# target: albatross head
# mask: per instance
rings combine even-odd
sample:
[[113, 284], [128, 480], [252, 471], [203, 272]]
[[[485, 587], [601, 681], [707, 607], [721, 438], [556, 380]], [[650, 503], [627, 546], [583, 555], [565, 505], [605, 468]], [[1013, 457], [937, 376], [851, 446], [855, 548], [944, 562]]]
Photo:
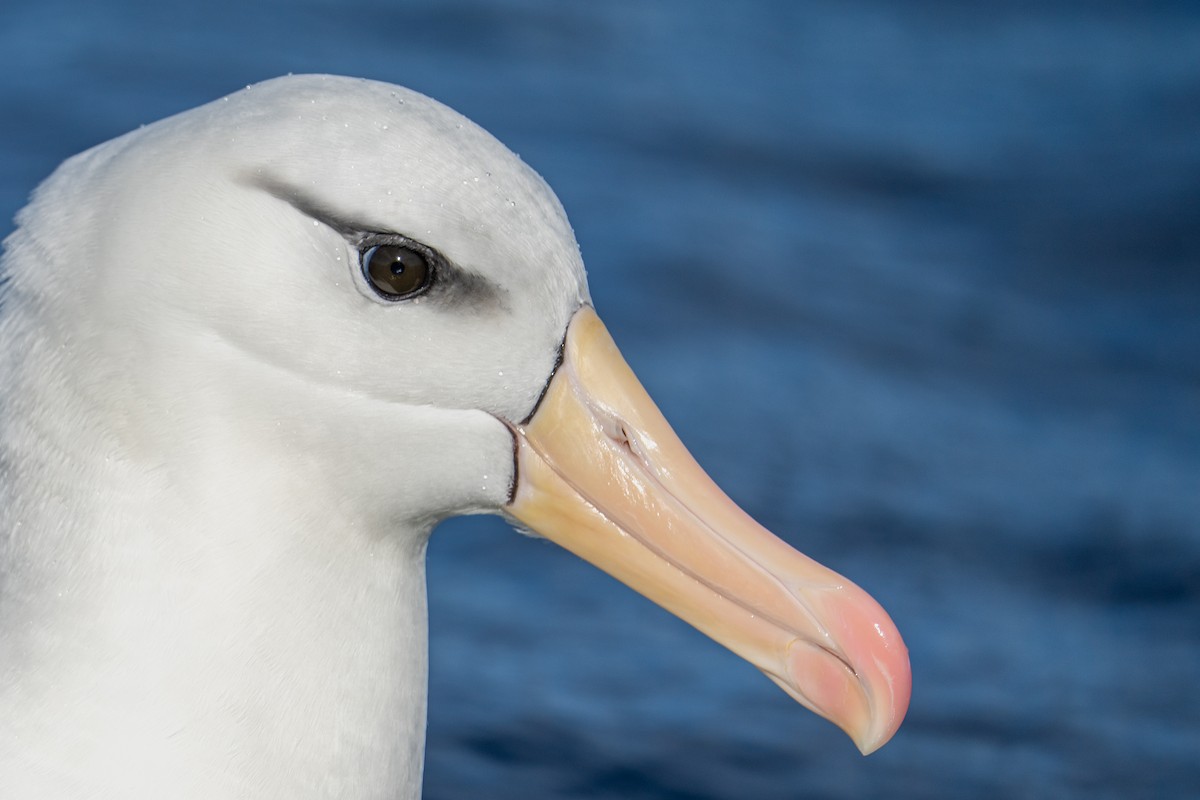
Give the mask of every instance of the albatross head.
[[[857, 586], [795, 551], [740, 512], [691, 459], [622, 359], [591, 304], [577, 246], [560, 205], [543, 180], [486, 132], [440, 104], [400, 87], [351, 79], [305, 76], [272, 80], [102, 145], [65, 163], [22, 214], [4, 260], [9, 283], [4, 323], [5, 462], [42, 464], [25, 471], [14, 467], [4, 525], [55, 527], [21, 553], [93, 553], [75, 576], [105, 610], [138, 586], [146, 617], [164, 616], [182, 641], [181, 626], [254, 625], [234, 618], [245, 611], [286, 620], [290, 598], [263, 600], [249, 585], [295, 596], [319, 587], [331, 619], [345, 595], [423, 601], [377, 565], [390, 559], [416, 572], [426, 536], [437, 520], [460, 513], [498, 512], [592, 562], [749, 660], [796, 700], [842, 727], [865, 753], [887, 742], [905, 714], [910, 686], [906, 649], [886, 613]], [[29, 557], [31, 576], [9, 581], [9, 609], [60, 583], [42, 557]], [[45, 442], [56, 441], [78, 493], [55, 487]], [[390, 652], [370, 652], [363, 659], [385, 669]], [[46, 512], [44, 498], [62, 490], [59, 512]], [[276, 575], [280, 563], [293, 563], [293, 584]], [[290, 642], [282, 633], [261, 633], [259, 643]], [[67, 431], [56, 439], [41, 408]], [[77, 623], [87, 613], [73, 608], [58, 616]], [[28, 653], [59, 652], [22, 639]], [[345, 630], [345, 643], [372, 631]], [[231, 551], [249, 568], [221, 561]], [[227, 610], [214, 621], [205, 602]], [[140, 632], [136, 608], [124, 622]]]

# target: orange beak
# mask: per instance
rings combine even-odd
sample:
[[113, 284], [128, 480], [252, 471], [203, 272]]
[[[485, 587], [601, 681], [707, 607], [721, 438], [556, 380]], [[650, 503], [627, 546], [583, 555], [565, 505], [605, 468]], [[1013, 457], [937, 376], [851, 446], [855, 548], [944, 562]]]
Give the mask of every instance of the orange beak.
[[755, 665], [797, 701], [841, 727], [866, 755], [883, 745], [894, 735], [907, 709], [912, 684], [907, 649], [887, 613], [859, 587], [790, 547], [751, 519], [720, 490], [687, 452], [620, 354], [594, 309], [584, 305], [575, 313], [567, 329], [561, 363], [529, 421], [514, 427], [518, 481], [506, 513], [625, 583]]

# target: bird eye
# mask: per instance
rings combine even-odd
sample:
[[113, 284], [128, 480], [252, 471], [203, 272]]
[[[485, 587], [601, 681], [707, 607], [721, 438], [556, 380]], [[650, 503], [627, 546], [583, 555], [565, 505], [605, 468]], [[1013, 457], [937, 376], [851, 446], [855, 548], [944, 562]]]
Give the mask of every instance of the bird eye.
[[398, 244], [384, 244], [369, 247], [361, 252], [361, 263], [364, 276], [377, 293], [389, 300], [401, 300], [423, 292], [432, 282], [433, 270], [427, 255], [411, 247]]

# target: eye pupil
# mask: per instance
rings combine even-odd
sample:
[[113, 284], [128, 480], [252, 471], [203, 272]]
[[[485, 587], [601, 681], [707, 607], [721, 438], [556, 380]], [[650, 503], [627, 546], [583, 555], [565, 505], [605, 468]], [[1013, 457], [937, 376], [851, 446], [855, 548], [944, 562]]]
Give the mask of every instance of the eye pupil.
[[364, 275], [378, 293], [389, 300], [402, 299], [416, 294], [427, 288], [432, 278], [432, 271], [426, 255], [410, 246], [398, 245], [376, 245], [364, 251], [361, 259]]

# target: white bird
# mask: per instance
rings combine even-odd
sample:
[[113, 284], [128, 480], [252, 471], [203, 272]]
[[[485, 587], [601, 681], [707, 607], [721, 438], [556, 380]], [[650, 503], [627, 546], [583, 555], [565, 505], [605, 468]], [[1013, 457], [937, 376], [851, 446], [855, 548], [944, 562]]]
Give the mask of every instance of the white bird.
[[860, 589], [758, 527], [714, 486], [686, 452], [626, 366], [591, 306], [577, 245], [558, 200], [535, 173], [481, 128], [427, 97], [392, 85], [327, 76], [296, 76], [269, 81], [110, 141], [68, 160], [38, 189], [6, 243], [0, 357], [0, 780], [4, 798], [290, 798], [414, 798], [420, 795], [424, 742], [427, 651], [424, 552], [432, 526], [451, 514], [498, 513], [573, 550], [745, 657], [800, 702], [843, 727], [865, 753], [887, 741], [903, 718], [911, 689], [907, 652], [886, 613]]

